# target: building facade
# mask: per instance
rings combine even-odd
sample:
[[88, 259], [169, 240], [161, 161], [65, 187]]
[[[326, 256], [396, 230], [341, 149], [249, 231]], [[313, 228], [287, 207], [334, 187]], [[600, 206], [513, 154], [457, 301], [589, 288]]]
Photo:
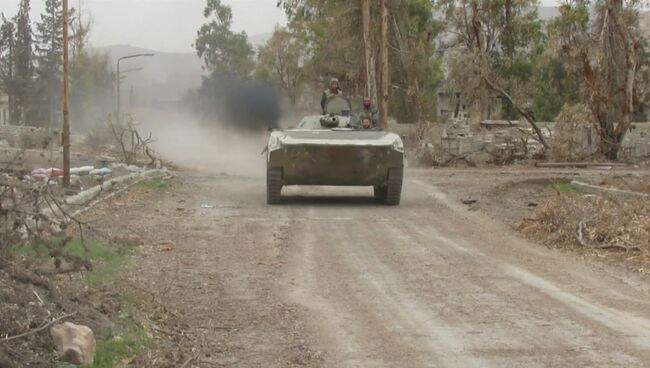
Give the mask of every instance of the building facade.
[[463, 93], [459, 92], [438, 91], [437, 96], [437, 116], [441, 119], [467, 119], [473, 121], [480, 121], [486, 119], [500, 119], [502, 114], [502, 99], [497, 96], [491, 96], [488, 107], [487, 116], [483, 117], [481, 111], [478, 101], [473, 100]]

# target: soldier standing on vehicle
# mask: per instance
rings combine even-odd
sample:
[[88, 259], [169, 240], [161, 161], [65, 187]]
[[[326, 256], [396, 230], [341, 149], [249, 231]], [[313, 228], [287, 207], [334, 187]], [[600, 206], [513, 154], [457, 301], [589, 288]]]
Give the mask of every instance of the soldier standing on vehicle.
[[371, 100], [370, 97], [364, 97], [363, 100], [363, 110], [361, 113], [366, 116], [369, 116], [374, 127], [380, 126], [379, 125], [379, 113], [377, 108], [373, 105]]
[[338, 79], [334, 78], [333, 77], [330, 81], [329, 88], [324, 91], [321, 100], [321, 105], [323, 112], [324, 115], [325, 113], [325, 107], [327, 100], [331, 97], [335, 95], [341, 95], [342, 97], [343, 93], [340, 88]]

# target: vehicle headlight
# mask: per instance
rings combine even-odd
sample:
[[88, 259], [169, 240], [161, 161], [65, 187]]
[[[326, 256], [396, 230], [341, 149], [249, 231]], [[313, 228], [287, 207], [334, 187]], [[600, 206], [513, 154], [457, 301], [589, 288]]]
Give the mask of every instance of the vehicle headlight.
[[279, 137], [275, 135], [271, 135], [268, 146], [269, 151], [274, 151], [279, 149], [282, 148], [282, 139]]
[[402, 140], [399, 138], [397, 138], [393, 143], [392, 148], [397, 151], [402, 152], [404, 152], [404, 146]]

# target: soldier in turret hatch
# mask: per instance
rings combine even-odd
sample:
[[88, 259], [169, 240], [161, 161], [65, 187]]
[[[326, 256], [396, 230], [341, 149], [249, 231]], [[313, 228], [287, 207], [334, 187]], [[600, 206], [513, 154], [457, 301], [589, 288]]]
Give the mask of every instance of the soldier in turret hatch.
[[333, 77], [330, 81], [329, 88], [324, 91], [322, 95], [321, 101], [321, 105], [323, 112], [324, 115], [325, 113], [325, 107], [327, 100], [331, 97], [335, 95], [341, 95], [342, 97], [343, 93], [340, 88], [338, 79], [334, 78]]
[[379, 113], [377, 109], [372, 103], [370, 97], [364, 97], [363, 100], [363, 109], [362, 114], [371, 118], [372, 124], [375, 127], [379, 126]]

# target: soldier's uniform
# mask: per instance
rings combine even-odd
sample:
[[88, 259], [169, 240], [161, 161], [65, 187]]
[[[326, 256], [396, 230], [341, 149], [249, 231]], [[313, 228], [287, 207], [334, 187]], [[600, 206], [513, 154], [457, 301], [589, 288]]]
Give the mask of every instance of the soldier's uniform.
[[[325, 107], [327, 100], [333, 96], [338, 95], [342, 96], [343, 94], [342, 90], [338, 86], [335, 92], [331, 92], [331, 88], [328, 88], [323, 92], [321, 100], [321, 105], [323, 112], [324, 114], [325, 112]], [[330, 82], [330, 85], [335, 82], [338, 84], [339, 83], [337, 79], [333, 78]]]

